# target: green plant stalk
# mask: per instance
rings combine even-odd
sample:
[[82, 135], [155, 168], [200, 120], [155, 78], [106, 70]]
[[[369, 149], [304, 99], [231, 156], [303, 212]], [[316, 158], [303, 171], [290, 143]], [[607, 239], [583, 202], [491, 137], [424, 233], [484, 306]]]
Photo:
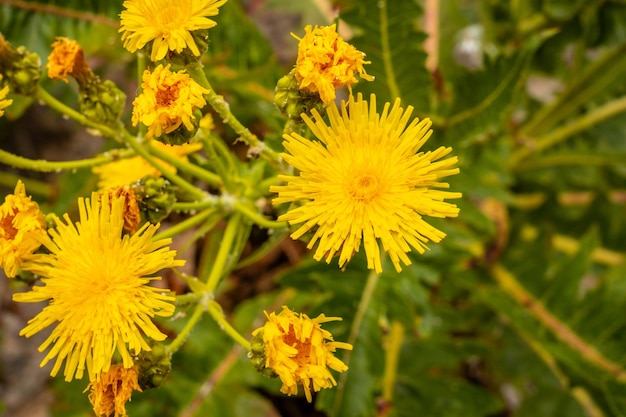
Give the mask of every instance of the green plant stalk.
[[[191, 316], [184, 326], [182, 330], [177, 335], [174, 339], [167, 347], [168, 352], [172, 354], [176, 353], [178, 350], [184, 343], [195, 326], [202, 316], [204, 312], [206, 307], [201, 299], [195, 307], [193, 312]], [[206, 293], [203, 298], [207, 297]]]
[[195, 230], [190, 238], [186, 239], [184, 244], [180, 247], [179, 252], [184, 252], [190, 247], [199, 239], [206, 235], [209, 231], [213, 229], [217, 223], [221, 220], [223, 214], [216, 211], [216, 215], [207, 219], [202, 225]]
[[500, 264], [495, 264], [490, 269], [490, 273], [501, 289], [520, 305], [524, 307], [530, 314], [547, 328], [562, 342], [577, 352], [580, 356], [593, 365], [602, 370], [611, 374], [620, 382], [626, 382], [626, 371], [617, 364], [604, 356], [592, 346], [582, 339], [564, 323], [548, 311], [544, 306], [522, 287], [513, 275]]
[[221, 244], [207, 280], [207, 286], [209, 291], [213, 292], [217, 286], [224, 273], [229, 256], [235, 256], [231, 252], [236, 234], [240, 224], [242, 221], [242, 215], [238, 213], [234, 213], [228, 221], [222, 240]]
[[208, 303], [207, 310], [208, 312], [222, 330], [237, 343], [244, 348], [245, 352], [249, 352], [251, 347], [250, 342], [239, 333], [227, 320], [220, 305], [215, 301], [213, 300]]
[[522, 164], [518, 164], [513, 168], [518, 172], [526, 171], [543, 168], [549, 168], [557, 166], [575, 165], [576, 166], [595, 166], [626, 165], [626, 154], [580, 154], [561, 154], [538, 157], [527, 160]]
[[567, 85], [566, 90], [561, 93], [554, 102], [537, 112], [531, 120], [520, 128], [519, 135], [532, 137], [548, 131], [577, 110], [584, 104], [589, 101], [618, 78], [623, 76], [624, 68], [626, 64], [626, 44], [624, 44], [605, 54], [596, 61], [579, 77]]
[[51, 108], [73, 119], [83, 125], [96, 130], [100, 132], [103, 136], [115, 139], [119, 142], [122, 135], [109, 127], [92, 121], [77, 111], [71, 108], [58, 100], [40, 86], [38, 86], [37, 94], [37, 98]]
[[0, 176], [0, 186], [2, 186], [13, 189], [17, 185], [18, 180], [22, 180], [25, 186], [27, 194], [32, 194], [44, 196], [50, 196], [53, 191], [53, 187], [49, 184], [45, 182], [29, 178], [22, 178], [21, 175], [9, 172], [3, 172]]
[[[369, 274], [363, 290], [350, 332], [347, 343], [348, 343], [354, 346], [362, 323], [379, 280], [379, 276], [373, 269]], [[337, 388], [337, 392], [334, 400], [332, 416], [338, 416], [339, 411], [343, 400], [344, 389], [347, 379], [347, 373], [343, 372], [339, 377]], [[346, 351], [343, 359], [344, 363], [349, 366], [353, 350]]]
[[266, 218], [257, 212], [251, 209], [246, 203], [241, 201], [236, 201], [233, 205], [234, 210], [238, 212], [259, 226], [270, 229], [280, 229], [289, 227], [287, 222], [274, 221]]
[[221, 188], [223, 184], [221, 177], [196, 165], [192, 164], [165, 152], [149, 144], [147, 146], [149, 152], [153, 155], [175, 167], [182, 172], [185, 172], [199, 179], [200, 179], [217, 188]]
[[379, 3], [379, 26], [381, 34], [381, 46], [384, 70], [385, 72], [387, 83], [392, 101], [396, 98], [401, 98], [400, 91], [396, 80], [396, 76], [393, 63], [391, 57], [391, 48], [389, 36], [389, 29], [387, 0], [381, 0]]
[[185, 212], [199, 210], [207, 208], [215, 207], [219, 205], [219, 199], [216, 195], [215, 198], [207, 199], [201, 201], [187, 202], [177, 202], [172, 206], [172, 210], [178, 212]]
[[385, 354], [385, 366], [382, 384], [382, 397], [388, 405], [393, 403], [393, 394], [396, 381], [400, 353], [404, 337], [404, 327], [399, 321], [395, 320], [391, 323], [389, 334], [387, 336]]
[[279, 155], [256, 137], [249, 129], [242, 125], [231, 111], [228, 104], [223, 96], [217, 94], [209, 82], [204, 71], [200, 63], [192, 64], [185, 67], [193, 79], [204, 87], [210, 90], [206, 97], [209, 104], [220, 116], [224, 122], [230, 126], [241, 138], [248, 146], [258, 149], [261, 156], [276, 167], [280, 167], [282, 159]]
[[0, 163], [8, 165], [17, 168], [21, 168], [33, 171], [44, 172], [48, 172], [64, 170], [71, 170], [96, 166], [113, 161], [118, 158], [124, 158], [133, 155], [135, 152], [131, 150], [126, 150], [119, 152], [110, 151], [100, 156], [85, 159], [68, 161], [60, 161], [34, 160], [15, 155], [4, 150], [0, 149]]
[[214, 207], [211, 207], [170, 227], [162, 232], [157, 233], [152, 237], [155, 241], [160, 239], [171, 238], [184, 232], [190, 229], [203, 222], [213, 215], [213, 214], [217, 213], [218, 209]]
[[157, 169], [167, 179], [199, 200], [203, 200], [205, 197], [205, 193], [173, 172], [156, 160], [144, 146], [140, 144], [136, 137], [135, 137], [127, 133], [124, 136], [125, 142], [138, 154]]
[[607, 103], [578, 118], [574, 122], [555, 130], [551, 133], [537, 139], [532, 147], [527, 147], [519, 149], [511, 155], [510, 165], [514, 170], [520, 162], [520, 161], [532, 154], [543, 150], [562, 142], [572, 136], [591, 127], [596, 124], [626, 111], [626, 96]]

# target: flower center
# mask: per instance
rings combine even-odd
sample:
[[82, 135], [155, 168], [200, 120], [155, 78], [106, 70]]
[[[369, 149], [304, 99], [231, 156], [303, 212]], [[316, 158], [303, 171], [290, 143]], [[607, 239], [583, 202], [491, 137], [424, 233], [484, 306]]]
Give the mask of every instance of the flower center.
[[310, 363], [310, 358], [311, 344], [309, 340], [302, 341], [297, 339], [292, 325], [290, 327], [289, 333], [283, 336], [283, 341], [288, 345], [294, 347], [298, 351], [297, 355], [293, 359], [301, 366]]
[[170, 107], [179, 97], [179, 93], [180, 89], [179, 88], [178, 83], [170, 86], [165, 86], [164, 88], [160, 88], [156, 93], [156, 100], [157, 106], [162, 107]]
[[0, 223], [0, 236], [8, 240], [13, 240], [17, 234], [18, 230], [13, 226], [13, 222], [14, 216], [6, 216]]
[[180, 7], [176, 6], [167, 6], [158, 10], [155, 18], [159, 28], [160, 28], [165, 32], [169, 32], [175, 29], [185, 27], [188, 19], [186, 15]]
[[359, 175], [352, 179], [349, 185], [348, 190], [351, 197], [357, 200], [361, 200], [366, 202], [369, 201], [378, 195], [380, 190], [380, 184], [377, 176], [369, 174], [362, 174], [364, 175]]

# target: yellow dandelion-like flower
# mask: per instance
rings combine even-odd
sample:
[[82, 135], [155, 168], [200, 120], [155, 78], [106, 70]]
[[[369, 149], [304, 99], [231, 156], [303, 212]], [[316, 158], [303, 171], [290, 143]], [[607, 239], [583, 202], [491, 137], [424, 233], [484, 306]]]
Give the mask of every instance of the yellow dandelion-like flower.
[[370, 63], [364, 60], [364, 54], [348, 43], [336, 32], [336, 24], [312, 28], [311, 24], [305, 27], [305, 34], [301, 39], [294, 35], [299, 41], [297, 62], [295, 68], [299, 89], [319, 95], [321, 100], [327, 105], [334, 100], [336, 95], [336, 89], [346, 85], [349, 87], [358, 81], [355, 76], [358, 72], [360, 78], [370, 81], [374, 78], [366, 73], [362, 65]]
[[[99, 176], [97, 185], [100, 190], [119, 187], [132, 184], [144, 177], [149, 175], [157, 177], [163, 176], [161, 172], [139, 155], [134, 157], [117, 160], [101, 165], [92, 168], [92, 172]], [[187, 160], [186, 156], [201, 149], [202, 145], [199, 143], [192, 143], [180, 145], [169, 145], [156, 141], [152, 141], [150, 145], [183, 161]], [[157, 158], [154, 158], [169, 171], [169, 172], [176, 173], [176, 168]]]
[[90, 383], [85, 391], [90, 390], [89, 399], [97, 417], [127, 417], [125, 404], [130, 401], [131, 397], [133, 391], [142, 391], [138, 383], [138, 376], [135, 368], [126, 368], [120, 364], [115, 364], [107, 371], [100, 374], [98, 378]]
[[[9, 92], [9, 87], [10, 86], [6, 85], [2, 88], [0, 88], [0, 117], [4, 115], [4, 109], [11, 105], [14, 101], [11, 99], [6, 99], [7, 96]], [[0, 81], [2, 81], [2, 74], [0, 74]]]
[[55, 41], [52, 45], [53, 49], [48, 58], [48, 61], [46, 66], [49, 78], [61, 80], [68, 83], [67, 75], [75, 76], [81, 85], [83, 80], [92, 72], [84, 57], [84, 53], [80, 45], [74, 40], [63, 37], [57, 37]]
[[109, 193], [93, 193], [91, 200], [80, 198], [78, 202], [80, 221], [73, 224], [66, 213], [64, 220], [56, 219], [56, 228], [49, 230], [49, 236], [42, 241], [49, 253], [35, 255], [29, 266], [30, 270], [41, 276], [43, 285], [33, 287], [31, 292], [15, 294], [13, 300], [20, 302], [36, 302], [49, 301], [48, 305], [27, 324], [20, 334], [29, 337], [56, 323], [50, 335], [39, 348], [40, 352], [50, 348], [40, 366], [57, 357], [50, 375], [55, 376], [65, 361], [64, 374], [66, 380], [81, 379], [86, 368], [91, 381], [110, 369], [113, 356], [118, 354], [125, 368], [133, 366], [133, 356], [151, 349], [143, 336], [159, 341], [167, 338], [151, 320], [155, 315], [168, 317], [174, 312], [173, 297], [163, 294], [161, 289], [146, 285], [160, 277], [150, 276], [162, 269], [183, 265], [184, 261], [174, 259], [176, 251], [168, 249], [172, 239], [152, 240], [159, 227], [147, 223], [132, 235], [123, 235], [123, 216], [124, 198], [110, 199]]
[[155, 61], [163, 59], [170, 50], [180, 54], [187, 47], [195, 56], [199, 56], [200, 52], [190, 32], [214, 27], [218, 23], [206, 17], [219, 15], [219, 8], [228, 0], [126, 0], [122, 5], [126, 8], [120, 13], [121, 25], [119, 32], [123, 32], [122, 39], [125, 48], [131, 52], [135, 52], [153, 41], [150, 60]]
[[40, 239], [46, 235], [46, 221], [36, 202], [32, 201], [30, 196], [26, 196], [24, 183], [19, 179], [13, 194], [6, 195], [4, 203], [0, 207], [0, 267], [4, 269], [5, 275], [9, 278], [15, 277], [26, 259], [36, 251], [41, 245]]
[[318, 226], [307, 247], [318, 245], [313, 257], [318, 260], [325, 257], [328, 264], [337, 252], [341, 268], [358, 251], [363, 240], [369, 269], [383, 271], [378, 240], [390, 257], [397, 271], [401, 270], [400, 261], [408, 266], [411, 262], [406, 254], [413, 247], [422, 254], [428, 241], [438, 242], [446, 235], [427, 223], [421, 216], [456, 217], [459, 211], [457, 207], [443, 200], [462, 197], [460, 193], [442, 191], [435, 188], [448, 188], [448, 184], [439, 179], [458, 173], [459, 169], [450, 167], [457, 163], [457, 156], [439, 160], [451, 152], [450, 147], [441, 147], [433, 151], [418, 152], [432, 133], [430, 119], [409, 121], [413, 107], [404, 111], [397, 99], [391, 109], [389, 103], [385, 104], [382, 114], [377, 114], [375, 96], [371, 95], [370, 106], [359, 94], [355, 102], [352, 96], [348, 103], [342, 102], [340, 112], [334, 103], [328, 109], [330, 125], [326, 124], [317, 111], [313, 110], [313, 119], [303, 115], [304, 120], [319, 141], [309, 140], [295, 133], [285, 135], [283, 158], [300, 172], [298, 176], [282, 175], [278, 177], [287, 185], [273, 186], [269, 189], [279, 195], [272, 200], [274, 204], [303, 201], [304, 205], [292, 209], [280, 216], [279, 220], [302, 225], [290, 237], [297, 239]]
[[193, 114], [195, 109], [201, 108], [207, 103], [203, 96], [211, 92], [195, 82], [184, 70], [176, 72], [170, 71], [170, 64], [165, 67], [158, 65], [152, 73], [148, 70], [144, 71], [142, 78], [142, 92], [133, 102], [132, 125], [136, 126], [140, 122], [148, 127], [146, 138], [158, 137], [165, 133], [170, 133], [184, 125], [187, 130], [192, 131], [194, 127], [192, 120], [196, 118]]
[[282, 382], [281, 392], [290, 396], [298, 393], [298, 384], [302, 384], [307, 401], [312, 402], [312, 391], [317, 392], [324, 388], [330, 388], [336, 386], [336, 382], [328, 368], [342, 373], [349, 368], [340, 360], [333, 355], [336, 349], [352, 350], [352, 345], [347, 343], [334, 341], [331, 333], [321, 328], [321, 323], [342, 320], [338, 317], [327, 317], [323, 314], [313, 319], [304, 314], [296, 314], [284, 305], [282, 310], [278, 315], [273, 312], [269, 315], [265, 313], [268, 320], [265, 325], [255, 330], [252, 334], [263, 339], [266, 362], [265, 366], [271, 369], [278, 375]]

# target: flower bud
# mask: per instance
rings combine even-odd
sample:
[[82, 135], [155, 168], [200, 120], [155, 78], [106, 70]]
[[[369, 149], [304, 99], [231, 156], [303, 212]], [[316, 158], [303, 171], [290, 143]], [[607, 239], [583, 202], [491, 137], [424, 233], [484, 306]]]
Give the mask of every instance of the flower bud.
[[173, 205], [176, 201], [174, 189], [169, 181], [165, 178], [148, 175], [144, 177], [132, 187], [138, 199], [139, 206], [141, 211], [149, 222], [154, 224], [159, 222], [166, 218], [170, 213]]
[[0, 73], [3, 74], [3, 82], [9, 85], [11, 92], [32, 97], [36, 96], [37, 92], [38, 83], [41, 76], [41, 61], [39, 56], [35, 53], [29, 52], [25, 47], [21, 46], [14, 48], [0, 33]]
[[163, 344], [157, 343], [152, 346], [152, 351], [145, 351], [144, 349], [136, 360], [136, 367], [138, 375], [138, 383], [142, 390], [159, 387], [163, 382], [171, 370], [171, 356]]

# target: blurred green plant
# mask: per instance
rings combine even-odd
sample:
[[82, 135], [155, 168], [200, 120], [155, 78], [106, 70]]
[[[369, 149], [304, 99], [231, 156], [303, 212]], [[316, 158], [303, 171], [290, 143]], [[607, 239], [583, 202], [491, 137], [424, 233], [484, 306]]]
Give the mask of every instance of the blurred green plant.
[[[272, 103], [276, 81], [291, 69], [280, 66], [259, 17], [266, 14], [277, 20], [295, 7], [291, 1], [245, 2], [230, 0], [220, 11], [218, 26], [211, 29], [207, 54], [202, 57], [202, 72], [217, 94], [208, 99], [216, 126], [204, 151], [204, 155], [189, 157], [202, 171], [180, 165], [182, 180], [200, 179], [212, 189], [230, 191], [203, 207], [181, 202], [172, 205], [179, 223], [159, 235], [167, 238], [186, 228], [193, 230], [185, 245], [197, 248], [196, 277], [210, 277], [205, 284], [187, 277], [188, 288], [215, 287], [216, 302], [205, 309], [191, 293], [178, 296], [177, 319], [159, 323], [184, 344], [172, 359], [172, 371], [161, 388], [137, 394], [127, 408], [130, 416], [165, 415], [190, 416], [313, 415], [316, 411], [331, 416], [621, 416], [626, 414], [626, 316], [621, 314], [626, 305], [626, 140], [626, 81], [626, 3], [619, 1], [499, 1], [334, 0], [340, 33], [354, 35], [349, 41], [372, 62], [366, 69], [376, 80], [353, 85], [353, 93], [376, 94], [380, 103], [398, 98], [434, 123], [434, 133], [424, 150], [452, 145], [462, 173], [449, 179], [451, 190], [463, 192], [458, 219], [431, 222], [449, 236], [422, 255], [409, 254], [413, 263], [396, 275], [390, 264], [373, 280], [361, 252], [344, 270], [302, 256], [302, 248], [288, 241], [286, 228], [269, 218], [277, 214], [265, 205], [268, 187], [274, 184], [284, 120]], [[247, 335], [261, 324], [262, 310], [278, 309], [283, 303], [312, 317], [322, 313], [344, 319], [327, 325], [336, 339], [353, 344], [353, 350], [339, 356], [350, 369], [337, 377], [338, 387], [318, 393], [313, 408], [300, 398], [280, 398], [278, 382], [257, 374], [241, 349], [221, 332]], [[85, 55], [102, 58], [101, 72], [123, 66], [125, 78], [132, 80], [135, 62], [122, 47], [117, 31], [121, 2], [72, 1], [41, 3], [8, 0], [0, 3], [0, 31], [8, 41], [46, 57], [55, 36], [69, 36], [85, 47]], [[129, 152], [174, 164], [178, 162], [152, 148], [106, 151], [79, 162], [47, 162], [39, 164], [40, 171], [65, 171], [48, 182], [25, 178], [26, 188], [52, 211], [63, 212], [96, 181], [85, 169]], [[53, 415], [82, 416], [91, 408], [85, 396], [76, 396], [85, 386], [55, 380]], [[12, 168], [33, 168], [30, 160], [1, 151], [0, 159], [6, 166], [0, 182], [12, 190], [18, 175]], [[13, 123], [33, 102], [18, 98], [0, 122], [2, 143], [10, 142]], [[303, 1], [295, 33], [300, 36], [309, 16], [319, 19], [316, 1]], [[69, 91], [43, 78], [40, 85], [71, 107], [73, 100]], [[200, 320], [205, 310], [216, 320]], [[258, 288], [246, 281], [265, 283]]]

